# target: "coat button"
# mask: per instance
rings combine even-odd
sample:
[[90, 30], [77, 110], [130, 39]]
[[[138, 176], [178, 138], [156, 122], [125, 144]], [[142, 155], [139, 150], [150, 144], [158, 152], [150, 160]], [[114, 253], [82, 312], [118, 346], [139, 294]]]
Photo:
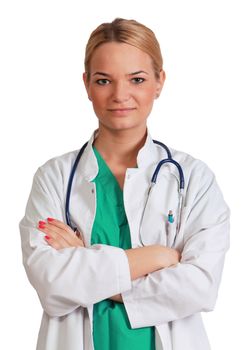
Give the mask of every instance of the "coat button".
[[94, 189], [91, 190], [92, 194], [94, 193]]

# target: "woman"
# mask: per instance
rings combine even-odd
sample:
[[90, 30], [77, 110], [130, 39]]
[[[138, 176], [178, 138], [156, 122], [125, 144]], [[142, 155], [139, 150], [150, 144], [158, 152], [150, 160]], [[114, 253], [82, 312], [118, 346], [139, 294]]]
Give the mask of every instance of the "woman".
[[[78, 152], [72, 152], [50, 160], [37, 170], [28, 202], [25, 216], [20, 223], [24, 264], [29, 280], [36, 290], [44, 310], [37, 346], [38, 350], [136, 349], [141, 350], [208, 350], [209, 345], [199, 312], [212, 310], [216, 301], [225, 255], [229, 245], [229, 210], [216, 183], [214, 175], [205, 164], [184, 153], [172, 150], [172, 157], [182, 166], [185, 182], [183, 199], [180, 203], [178, 168], [169, 162], [161, 167], [154, 190], [149, 191], [152, 176], [159, 161], [167, 158], [166, 151], [152, 140], [147, 127], [147, 120], [155, 100], [160, 94], [165, 80], [160, 49], [154, 34], [150, 29], [133, 20], [116, 19], [111, 23], [101, 24], [91, 35], [86, 48], [84, 81], [88, 96], [100, 124], [90, 139], [77, 167], [72, 186], [70, 208], [72, 224], [77, 227], [80, 234], [76, 234], [65, 222], [65, 207], [67, 187], [70, 172]], [[182, 206], [180, 213], [179, 202]]]

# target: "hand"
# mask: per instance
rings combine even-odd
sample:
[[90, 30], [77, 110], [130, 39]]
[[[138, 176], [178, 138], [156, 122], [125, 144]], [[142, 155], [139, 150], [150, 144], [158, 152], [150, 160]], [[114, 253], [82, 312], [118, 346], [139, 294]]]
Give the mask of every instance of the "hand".
[[109, 298], [111, 300], [115, 301], [116, 302], [123, 303], [123, 300], [121, 294], [116, 294], [118, 295], [115, 295]]
[[47, 222], [43, 221], [39, 221], [38, 229], [47, 235], [44, 237], [48, 244], [57, 250], [65, 248], [74, 247], [86, 247], [82, 239], [80, 234], [76, 234], [69, 226], [62, 222], [58, 220], [50, 218], [47, 218]]

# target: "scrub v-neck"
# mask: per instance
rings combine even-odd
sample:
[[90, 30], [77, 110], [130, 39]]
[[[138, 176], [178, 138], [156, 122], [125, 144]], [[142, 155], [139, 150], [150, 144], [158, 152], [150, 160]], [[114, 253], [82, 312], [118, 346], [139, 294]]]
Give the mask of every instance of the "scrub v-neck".
[[[96, 186], [96, 213], [91, 236], [91, 244], [105, 244], [126, 249], [131, 249], [131, 240], [129, 227], [124, 207], [123, 192], [116, 178], [96, 148], [92, 146], [98, 163], [99, 172], [93, 181]], [[109, 299], [106, 299], [94, 304], [93, 313], [93, 337], [95, 350], [155, 350], [155, 327], [150, 327], [132, 329], [130, 325], [126, 310], [123, 303], [115, 302]]]

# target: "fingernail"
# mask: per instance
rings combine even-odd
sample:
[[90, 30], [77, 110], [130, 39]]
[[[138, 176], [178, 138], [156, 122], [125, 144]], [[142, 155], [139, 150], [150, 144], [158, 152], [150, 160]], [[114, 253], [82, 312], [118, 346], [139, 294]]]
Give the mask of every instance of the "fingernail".
[[39, 224], [39, 228], [45, 229], [43, 228], [45, 228], [45, 224], [41, 224], [43, 223]]
[[50, 238], [50, 237], [46, 235], [45, 238], [45, 239], [49, 240]]
[[48, 221], [51, 222], [55, 219], [52, 218], [47, 218]]
[[39, 221], [39, 225], [41, 225], [42, 223], [42, 225], [47, 223], [43, 221]]

